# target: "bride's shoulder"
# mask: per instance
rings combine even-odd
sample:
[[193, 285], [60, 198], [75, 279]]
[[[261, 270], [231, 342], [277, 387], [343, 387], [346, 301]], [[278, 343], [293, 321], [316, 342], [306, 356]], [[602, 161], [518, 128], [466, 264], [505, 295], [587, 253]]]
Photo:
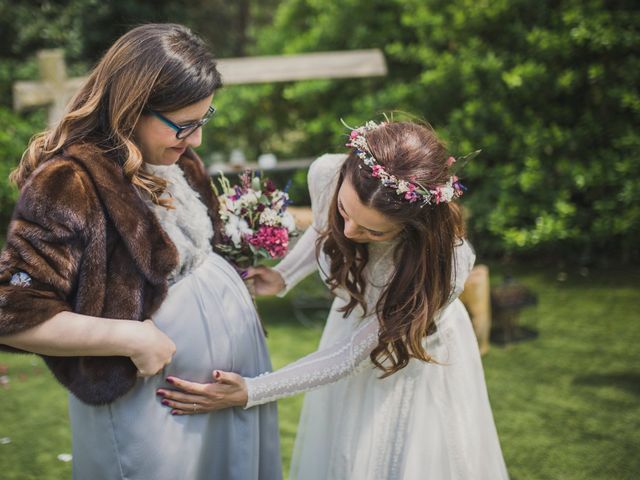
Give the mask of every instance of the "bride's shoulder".
[[309, 169], [308, 176], [309, 185], [330, 183], [337, 176], [339, 171], [347, 156], [346, 154], [327, 153], [314, 160]]
[[314, 219], [317, 228], [320, 229], [326, 226], [326, 221], [330, 200], [334, 194], [338, 179], [340, 169], [347, 156], [346, 154], [324, 154], [315, 160], [310, 166], [307, 179]]

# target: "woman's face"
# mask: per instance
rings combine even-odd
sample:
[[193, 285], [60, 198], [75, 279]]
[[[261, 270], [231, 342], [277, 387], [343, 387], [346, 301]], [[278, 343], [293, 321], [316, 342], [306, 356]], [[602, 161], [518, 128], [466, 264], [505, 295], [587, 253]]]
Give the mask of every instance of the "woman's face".
[[357, 243], [366, 243], [384, 241], [390, 240], [396, 237], [403, 229], [402, 225], [390, 219], [378, 211], [370, 207], [366, 206], [361, 202], [355, 189], [349, 179], [345, 178], [338, 192], [338, 210], [344, 221], [344, 236]]
[[[202, 136], [200, 128], [186, 138], [176, 139], [176, 131], [155, 115], [147, 114], [142, 117], [134, 129], [134, 138], [142, 153], [145, 162], [156, 165], [170, 165], [175, 163], [188, 147], [198, 147], [201, 143]], [[179, 126], [195, 123], [205, 116], [211, 104], [213, 95], [202, 100], [175, 111], [161, 113], [169, 120]]]

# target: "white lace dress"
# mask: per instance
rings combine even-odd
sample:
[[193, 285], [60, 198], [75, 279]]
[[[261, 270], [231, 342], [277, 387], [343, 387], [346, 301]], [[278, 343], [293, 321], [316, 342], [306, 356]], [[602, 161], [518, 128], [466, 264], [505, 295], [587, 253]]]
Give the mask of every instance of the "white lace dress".
[[[479, 352], [468, 314], [458, 298], [476, 256], [465, 241], [456, 251], [454, 296], [437, 318], [437, 332], [425, 339], [426, 350], [441, 363], [432, 365], [412, 359], [408, 366], [383, 380], [368, 356], [377, 343], [378, 323], [376, 316], [363, 317], [361, 308], [357, 308], [346, 318], [337, 310], [345, 304], [346, 292], [339, 292], [332, 306], [320, 343], [318, 351], [273, 373], [247, 379], [249, 398], [247, 408], [324, 386], [306, 395], [299, 425], [290, 474], [291, 479], [310, 480], [432, 479], [499, 480], [508, 478], [489, 403]], [[283, 275], [288, 290], [319, 266], [320, 273], [328, 272], [328, 260], [322, 253], [319, 259], [315, 259], [315, 242], [319, 231], [326, 226], [329, 202], [335, 190], [339, 168], [344, 160], [345, 155], [324, 155], [314, 162], [308, 174], [314, 221], [291, 252], [276, 268]], [[369, 243], [369, 262], [364, 272], [368, 281], [367, 304], [373, 307], [394, 269], [392, 254], [395, 243], [391, 242]]]

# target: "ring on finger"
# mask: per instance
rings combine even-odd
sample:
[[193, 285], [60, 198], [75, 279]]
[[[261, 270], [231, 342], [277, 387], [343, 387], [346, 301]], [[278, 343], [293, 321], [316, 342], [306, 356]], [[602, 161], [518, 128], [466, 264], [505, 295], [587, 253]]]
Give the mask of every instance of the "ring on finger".
[[196, 403], [193, 403], [193, 412], [196, 413], [197, 411], [198, 406], [197, 405]]

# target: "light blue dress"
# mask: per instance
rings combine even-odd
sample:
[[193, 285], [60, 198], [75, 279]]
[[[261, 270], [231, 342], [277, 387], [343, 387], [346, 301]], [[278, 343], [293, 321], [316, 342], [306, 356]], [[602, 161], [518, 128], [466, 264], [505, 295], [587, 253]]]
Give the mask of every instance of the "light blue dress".
[[80, 480], [175, 480], [179, 479], [270, 480], [282, 479], [276, 403], [250, 409], [234, 408], [208, 414], [173, 416], [155, 394], [157, 388], [172, 388], [165, 380], [170, 375], [197, 382], [211, 382], [213, 369], [236, 372], [248, 378], [272, 370], [261, 325], [252, 300], [244, 284], [231, 265], [207, 247], [211, 231], [206, 212], [196, 193], [188, 187], [176, 165], [160, 169], [156, 166], [154, 173], [164, 175], [171, 183], [169, 189], [174, 201], [175, 211], [151, 207], [180, 252], [180, 266], [174, 273], [167, 298], [152, 320], [175, 342], [177, 350], [173, 360], [160, 375], [139, 380], [133, 390], [113, 403], [99, 407], [86, 405], [70, 394], [69, 407], [73, 436], [73, 478]]

